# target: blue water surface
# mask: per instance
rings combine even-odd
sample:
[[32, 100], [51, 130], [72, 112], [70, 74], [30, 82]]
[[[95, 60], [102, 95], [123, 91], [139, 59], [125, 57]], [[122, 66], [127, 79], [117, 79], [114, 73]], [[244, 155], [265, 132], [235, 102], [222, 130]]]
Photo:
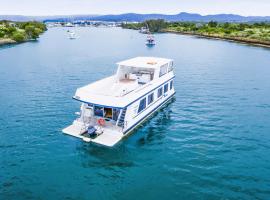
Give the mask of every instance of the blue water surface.
[[[36, 42], [30, 42], [12, 46], [0, 47], [0, 199], [32, 199], [36, 200], [59, 199], [75, 200], [94, 199], [222, 199], [270, 199], [270, 49], [224, 41], [204, 39], [173, 34], [156, 34], [157, 45], [151, 48], [145, 46], [146, 35], [140, 34], [136, 31], [117, 28], [86, 28], [74, 28], [79, 38], [75, 40], [67, 39], [67, 28], [51, 28]], [[62, 134], [61, 129], [72, 123], [80, 104], [71, 99], [77, 88], [116, 72], [115, 63], [136, 56], [160, 56], [174, 59], [176, 76], [175, 83], [176, 94], [173, 102], [159, 112], [150, 120], [114, 148], [106, 148], [83, 142], [78, 139]]]

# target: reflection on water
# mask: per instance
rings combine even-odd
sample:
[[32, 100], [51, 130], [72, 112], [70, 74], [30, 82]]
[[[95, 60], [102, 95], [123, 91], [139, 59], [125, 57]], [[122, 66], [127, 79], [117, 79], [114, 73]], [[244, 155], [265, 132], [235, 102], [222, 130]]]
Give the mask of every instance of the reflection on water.
[[92, 168], [93, 167], [105, 167], [108, 169], [112, 169], [115, 167], [131, 167], [134, 165], [132, 161], [128, 161], [128, 149], [126, 149], [124, 145], [119, 145], [115, 147], [111, 148], [104, 148], [103, 146], [95, 145], [97, 144], [80, 143], [79, 147], [76, 148], [80, 154], [83, 164], [82, 162], [83, 167], [88, 167]]
[[163, 137], [166, 137], [166, 133], [171, 123], [170, 116], [171, 111], [172, 113], [171, 107], [173, 106], [169, 105], [174, 102], [176, 98], [174, 98], [160, 110], [152, 115], [149, 119], [136, 129], [133, 134], [134, 134], [141, 129], [145, 134], [140, 137], [137, 142], [137, 145], [140, 146], [149, 145], [154, 142], [155, 144], [160, 143], [161, 145]]

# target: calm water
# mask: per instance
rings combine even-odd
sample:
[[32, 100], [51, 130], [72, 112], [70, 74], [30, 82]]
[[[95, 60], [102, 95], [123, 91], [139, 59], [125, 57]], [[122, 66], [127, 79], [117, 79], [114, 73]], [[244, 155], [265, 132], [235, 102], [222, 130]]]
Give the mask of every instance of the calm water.
[[[38, 42], [25, 43], [17, 46], [0, 48], [0, 199], [75, 199], [223, 199], [270, 199], [270, 50], [262, 48], [221, 41], [202, 39], [171, 34], [156, 34], [157, 45], [153, 48], [147, 48], [144, 44], [145, 36], [134, 31], [115, 28], [77, 28], [76, 33], [81, 37], [76, 40], [68, 40], [65, 28], [52, 28], [43, 35]], [[133, 57], [146, 55], [167, 57], [175, 60], [176, 81], [175, 79], [176, 96], [175, 101], [157, 114], [143, 126], [113, 149], [99, 147], [62, 134], [61, 129], [70, 124], [75, 117], [74, 112], [79, 110], [79, 103], [71, 99], [76, 88], [114, 73], [116, 69], [114, 62]]]

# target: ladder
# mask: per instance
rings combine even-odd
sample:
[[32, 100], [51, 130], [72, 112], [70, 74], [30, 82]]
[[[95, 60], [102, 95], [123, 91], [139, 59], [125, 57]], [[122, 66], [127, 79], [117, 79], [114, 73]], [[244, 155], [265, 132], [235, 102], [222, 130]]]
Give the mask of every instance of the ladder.
[[121, 111], [121, 114], [117, 124], [118, 126], [124, 128], [124, 124], [125, 126], [124, 122], [126, 113], [126, 108], [122, 108], [124, 109]]

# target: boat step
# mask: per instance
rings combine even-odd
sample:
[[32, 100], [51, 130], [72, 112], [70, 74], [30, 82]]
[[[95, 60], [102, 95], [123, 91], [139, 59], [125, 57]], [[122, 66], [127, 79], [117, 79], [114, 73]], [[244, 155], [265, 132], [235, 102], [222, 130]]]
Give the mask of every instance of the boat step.
[[117, 125], [120, 127], [124, 127], [124, 123], [126, 112], [128, 110], [124, 109], [123, 109], [121, 113], [121, 116], [120, 117]]

